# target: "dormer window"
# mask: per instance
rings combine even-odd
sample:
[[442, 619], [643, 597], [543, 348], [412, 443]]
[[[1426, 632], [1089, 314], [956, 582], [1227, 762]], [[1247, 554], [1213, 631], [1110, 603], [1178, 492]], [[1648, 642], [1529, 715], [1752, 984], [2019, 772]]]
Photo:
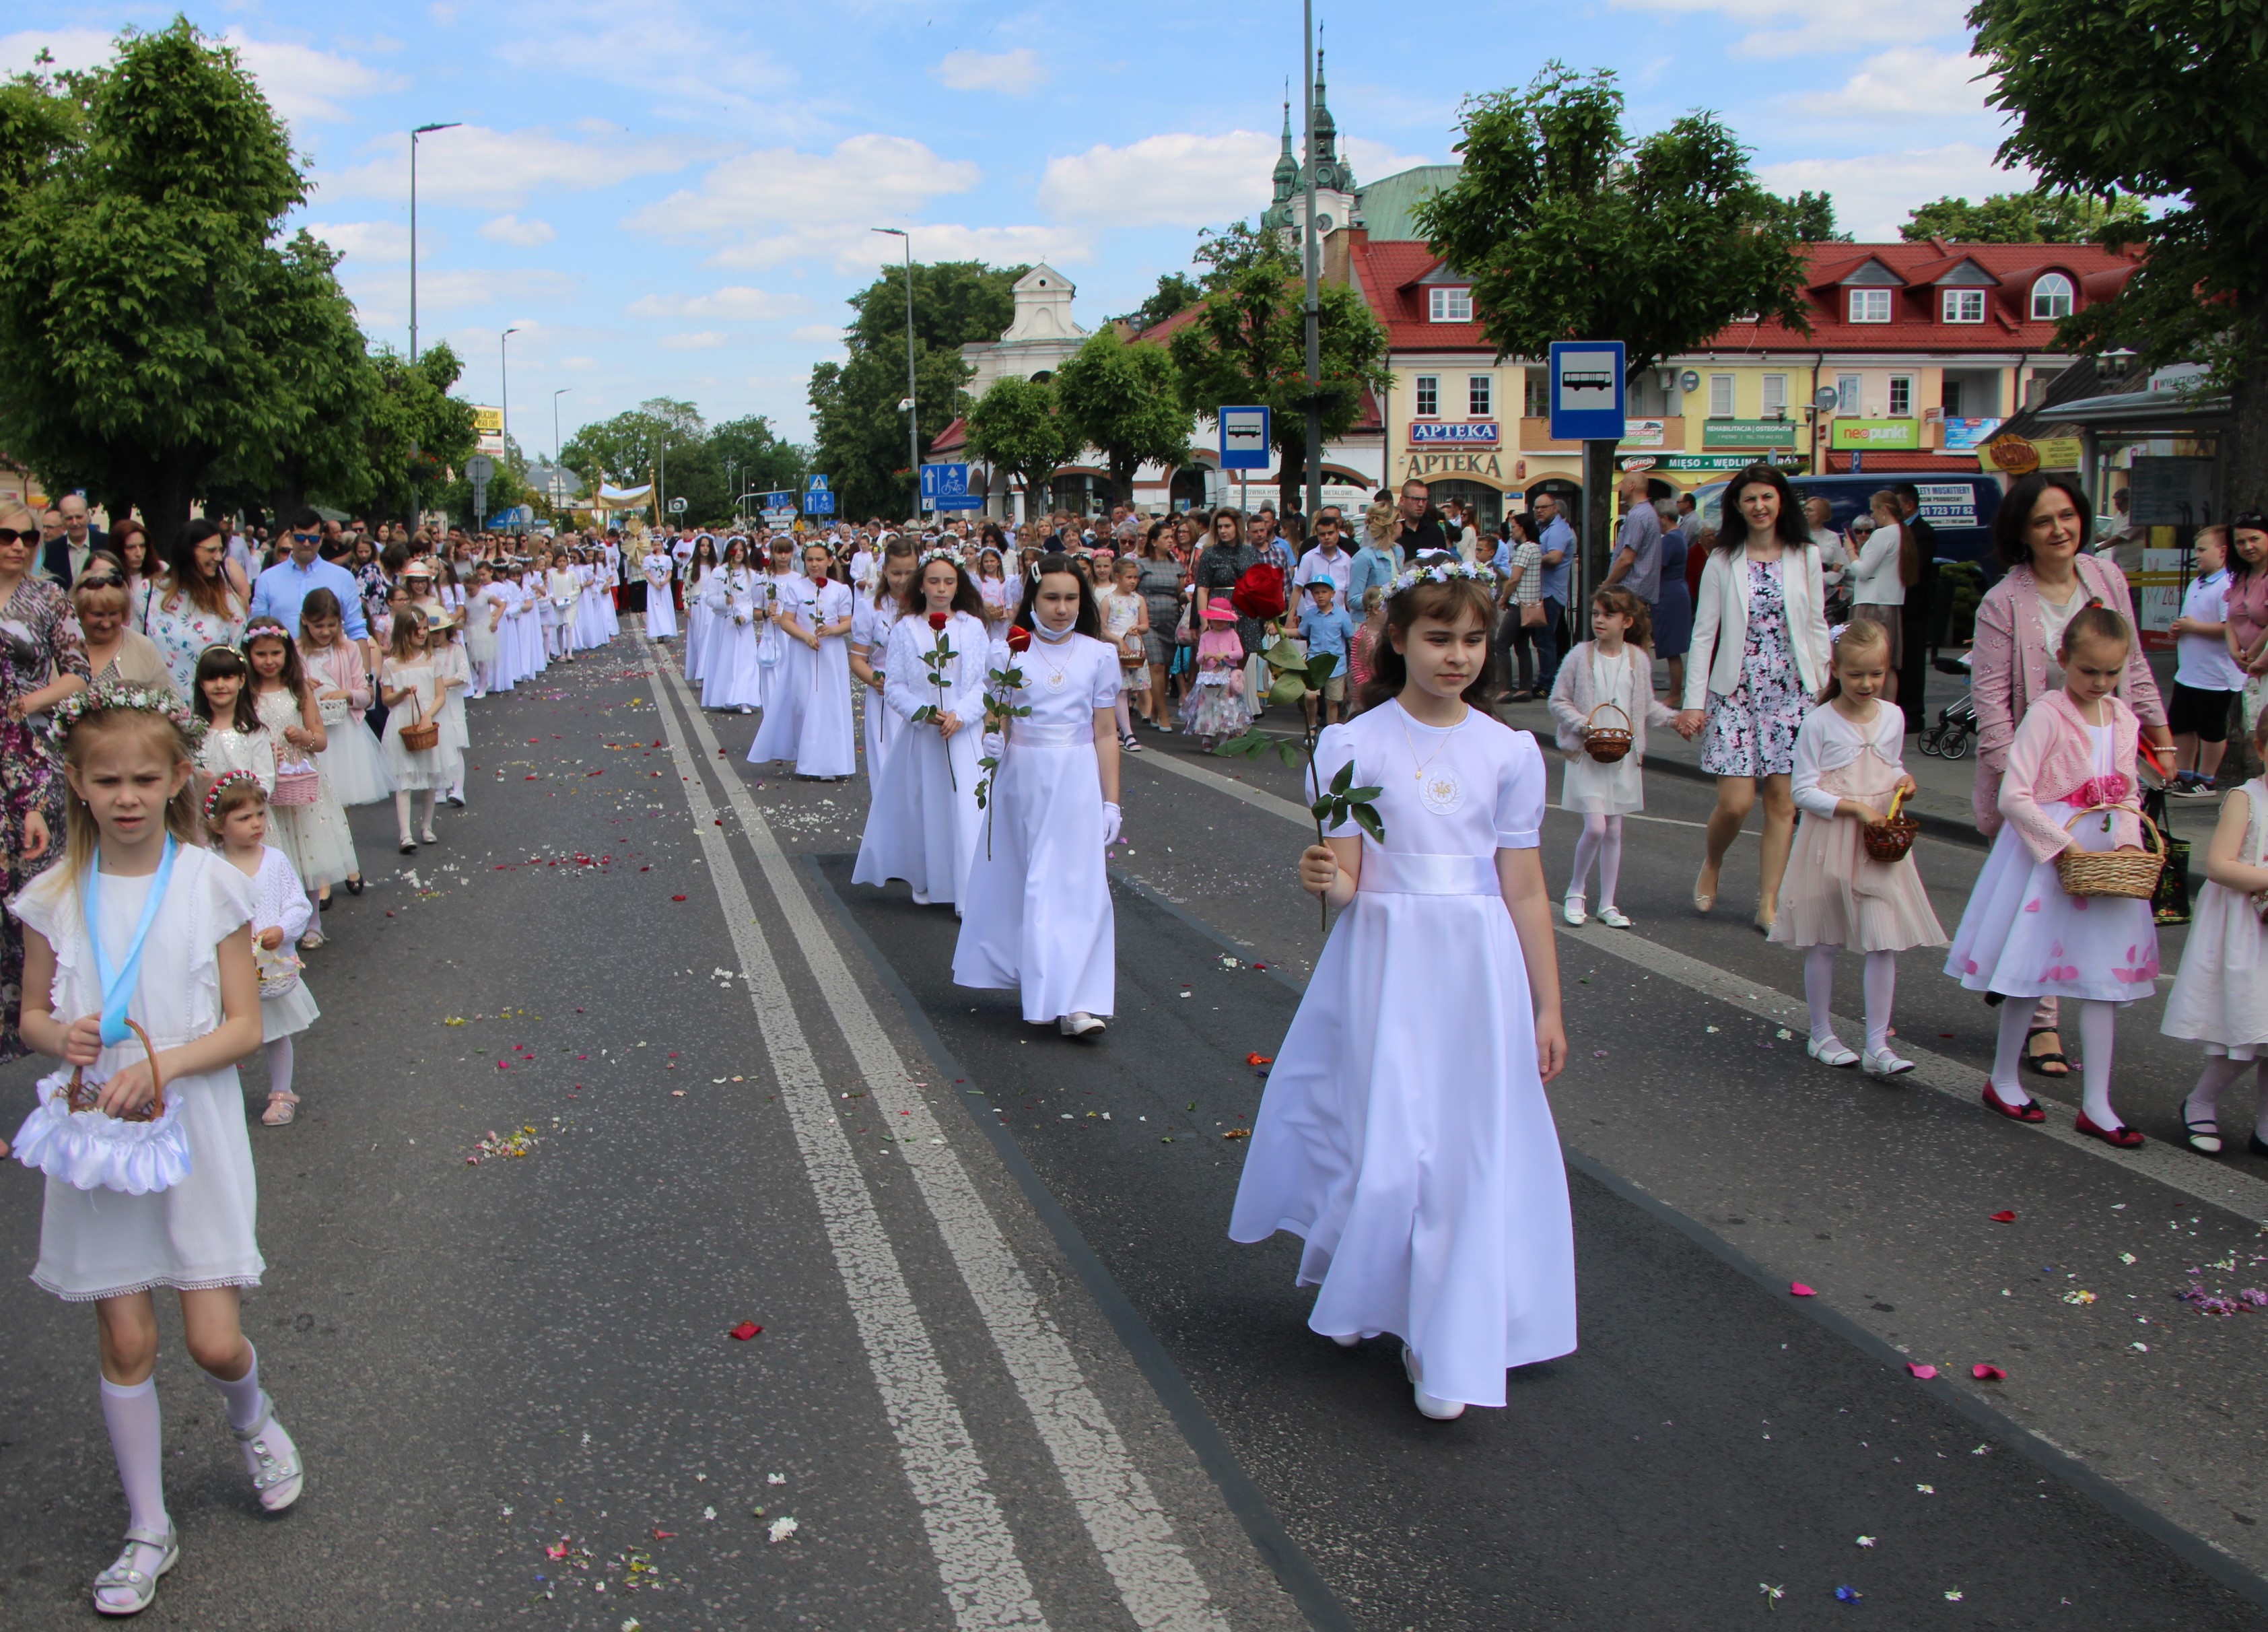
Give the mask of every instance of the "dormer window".
[[2073, 286], [2071, 279], [2060, 273], [2050, 272], [2038, 278], [2031, 288], [2030, 312], [2033, 321], [2051, 321], [2071, 315], [2073, 304]]
[[1982, 289], [1948, 289], [1942, 292], [1942, 321], [1950, 324], [1982, 324], [1985, 318], [1985, 294]]
[[1436, 323], [1468, 323], [1473, 321], [1473, 306], [1470, 287], [1435, 286], [1429, 290], [1429, 321]]
[[1885, 288], [1856, 288], [1850, 291], [1848, 302], [1849, 320], [1852, 323], [1886, 324], [1891, 321], [1891, 290]]

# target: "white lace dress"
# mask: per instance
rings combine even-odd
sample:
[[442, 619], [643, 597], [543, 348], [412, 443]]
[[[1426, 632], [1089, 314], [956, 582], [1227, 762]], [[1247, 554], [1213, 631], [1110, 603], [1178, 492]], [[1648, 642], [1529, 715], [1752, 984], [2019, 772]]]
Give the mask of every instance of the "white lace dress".
[[[255, 705], [277, 756], [278, 768], [313, 764], [318, 772], [317, 797], [312, 804], [292, 805], [270, 802], [270, 840], [289, 857], [308, 890], [357, 875], [360, 870], [345, 810], [318, 756], [290, 745], [284, 737], [284, 728], [303, 724], [299, 698], [280, 687], [260, 694]], [[341, 731], [357, 728], [350, 721], [337, 727]]]
[[[302, 977], [293, 978], [288, 987], [271, 995], [264, 988], [279, 971], [298, 965], [295, 943], [313, 919], [314, 908], [299, 883], [288, 856], [272, 845], [263, 846], [260, 871], [248, 879], [255, 893], [251, 922], [255, 944], [254, 956], [263, 978], [261, 1005], [264, 1044], [306, 1030], [321, 1012]], [[258, 937], [269, 927], [284, 930], [284, 942], [271, 953], [258, 947]]]

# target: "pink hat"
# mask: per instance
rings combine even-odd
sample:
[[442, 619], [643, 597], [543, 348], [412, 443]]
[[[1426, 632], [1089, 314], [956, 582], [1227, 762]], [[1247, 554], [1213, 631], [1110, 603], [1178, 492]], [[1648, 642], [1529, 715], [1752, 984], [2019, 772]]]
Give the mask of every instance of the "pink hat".
[[1210, 602], [1201, 615], [1206, 622], [1233, 624], [1237, 621], [1238, 613], [1225, 599]]

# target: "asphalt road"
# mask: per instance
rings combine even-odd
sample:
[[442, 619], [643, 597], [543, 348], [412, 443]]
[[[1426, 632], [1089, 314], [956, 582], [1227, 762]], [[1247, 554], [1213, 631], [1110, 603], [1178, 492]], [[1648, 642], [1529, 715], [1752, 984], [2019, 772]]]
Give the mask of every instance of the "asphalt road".
[[[159, 1376], [182, 1563], [148, 1618], [181, 1627], [1365, 1628], [1807, 1624], [1872, 1607], [1903, 1625], [2263, 1626], [2257, 1318], [2199, 1315], [2171, 1295], [2257, 1283], [2268, 1164], [2151, 1147], [2142, 1161], [1987, 1119], [1972, 1097], [1992, 1018], [1912, 956], [1900, 1035], [1931, 1052], [1927, 1082], [1889, 1088], [1817, 1068], [1777, 1030], [1797, 960], [1685, 905], [1706, 791], [1658, 775], [1624, 869], [1636, 931], [1563, 934], [1576, 1062], [1552, 1095], [1574, 1170], [1583, 1347], [1515, 1377], [1507, 1410], [1425, 1423], [1383, 1341], [1346, 1354], [1306, 1333], [1289, 1241], [1233, 1247], [1224, 1223], [1260, 1082], [1244, 1056], [1273, 1052], [1321, 941], [1312, 902], [1291, 886], [1290, 772], [1198, 761], [1163, 742], [1128, 762], [1129, 842], [1116, 863], [1122, 1012], [1099, 1045], [1022, 1026], [1005, 998], [946, 985], [951, 915], [846, 882], [865, 792], [743, 764], [752, 720], [699, 715], [630, 639], [475, 712], [474, 805], [415, 859], [392, 855], [389, 814], [356, 813], [372, 889], [331, 912], [308, 978], [326, 1013], [300, 1046], [301, 1121], [254, 1134], [269, 1277], [246, 1312], [280, 1409], [309, 1453], [308, 1495], [281, 1521], [257, 1515], [215, 1405], [169, 1335]], [[18, 1275], [0, 1285], [2, 1622], [75, 1625], [123, 1520], [95, 1397], [90, 1321]], [[2137, 1014], [2121, 1021], [2121, 1109], [2157, 1140], [2196, 1066]], [[0, 1180], [0, 1238], [25, 1273], [37, 1250], [38, 1183], [12, 1165]], [[1922, 864], [1950, 924], [1980, 853], [1926, 840]], [[527, 1154], [470, 1162], [484, 1135], [520, 1131]], [[1563, 874], [1574, 824], [1552, 817], [1546, 860]], [[1723, 890], [1735, 910], [1755, 846], [1743, 841]], [[36, 1073], [0, 1070], [12, 1104]]]

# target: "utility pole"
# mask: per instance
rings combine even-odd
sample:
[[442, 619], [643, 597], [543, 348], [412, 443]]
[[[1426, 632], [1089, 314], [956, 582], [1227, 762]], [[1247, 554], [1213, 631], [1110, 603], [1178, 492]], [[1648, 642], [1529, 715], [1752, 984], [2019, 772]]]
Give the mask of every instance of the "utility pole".
[[559, 463], [562, 454], [562, 446], [559, 429], [559, 396], [571, 392], [572, 388], [560, 388], [553, 393], [553, 402], [555, 429], [554, 447], [551, 462], [556, 466]]
[[1304, 336], [1307, 400], [1304, 415], [1306, 483], [1303, 509], [1309, 529], [1320, 508], [1322, 447], [1320, 373], [1319, 240], [1316, 223], [1315, 58], [1312, 0], [1304, 0], [1305, 87], [1304, 91], [1306, 172], [1304, 221]]
[[411, 133], [409, 223], [409, 361], [414, 365], [419, 356], [416, 292], [417, 262], [416, 247], [416, 171], [418, 140], [423, 135], [459, 127], [459, 121], [443, 123], [430, 123], [415, 128]]
[[873, 232], [901, 237], [904, 245], [906, 288], [907, 410], [909, 454], [909, 471], [913, 485], [913, 506], [910, 515], [917, 519], [921, 515], [920, 470], [917, 430], [917, 405], [914, 345], [914, 288], [910, 265], [910, 234], [903, 229], [875, 228]]
[[508, 348], [508, 339], [511, 335], [520, 331], [519, 325], [505, 328], [500, 334], [500, 386], [501, 396], [500, 413], [501, 434], [505, 443], [508, 458], [511, 440], [509, 428]]

